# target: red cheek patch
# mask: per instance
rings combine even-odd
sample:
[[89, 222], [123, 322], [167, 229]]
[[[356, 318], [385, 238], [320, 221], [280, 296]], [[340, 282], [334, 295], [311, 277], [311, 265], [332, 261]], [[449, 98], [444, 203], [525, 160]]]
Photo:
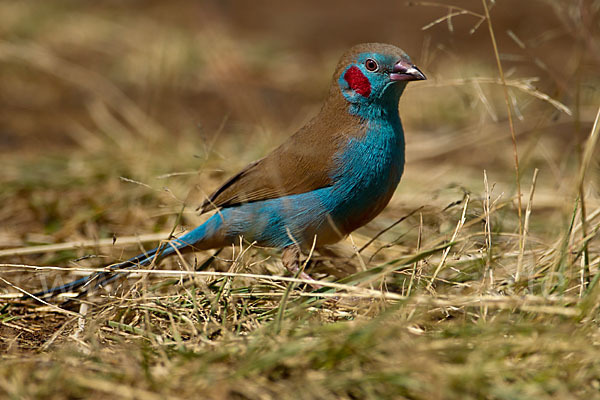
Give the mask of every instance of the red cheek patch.
[[371, 86], [369, 80], [363, 74], [359, 68], [355, 66], [353, 66], [347, 70], [344, 75], [344, 78], [350, 87], [352, 89], [364, 97], [369, 97], [371, 90]]

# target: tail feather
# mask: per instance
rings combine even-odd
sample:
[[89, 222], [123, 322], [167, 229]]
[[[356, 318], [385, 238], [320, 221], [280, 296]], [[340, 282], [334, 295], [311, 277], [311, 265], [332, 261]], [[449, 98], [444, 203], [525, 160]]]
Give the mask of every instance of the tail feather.
[[[60, 286], [53, 287], [33, 294], [33, 296], [38, 297], [54, 296], [63, 293], [69, 292], [92, 285], [95, 288], [113, 281], [121, 274], [117, 272], [101, 271], [73, 281]], [[147, 266], [156, 258], [161, 258], [173, 252], [175, 250], [170, 251], [163, 245], [154, 249], [149, 252], [138, 255], [126, 261], [112, 265], [108, 268], [117, 270], [134, 268], [140, 266]], [[156, 253], [161, 252], [158, 257]]]
[[[112, 265], [108, 268], [116, 270], [129, 269], [137, 267], [146, 266], [179, 250], [190, 249], [197, 243], [201, 241], [204, 235], [205, 229], [204, 225], [201, 226], [188, 233], [180, 238], [173, 239], [166, 244], [162, 244], [158, 247], [148, 252], [133, 257], [126, 261]], [[123, 273], [107, 271], [101, 271], [73, 281], [60, 286], [53, 287], [33, 294], [34, 297], [38, 298], [52, 296], [80, 289], [85, 287], [84, 293], [109, 283], [118, 278]], [[33, 296], [25, 295], [23, 299]]]

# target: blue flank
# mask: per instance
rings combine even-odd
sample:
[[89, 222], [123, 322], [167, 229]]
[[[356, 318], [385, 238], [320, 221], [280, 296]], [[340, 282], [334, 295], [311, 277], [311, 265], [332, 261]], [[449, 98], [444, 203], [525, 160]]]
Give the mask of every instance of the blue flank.
[[[175, 248], [182, 249], [190, 246], [197, 250], [212, 248], [215, 242], [224, 245], [237, 242], [242, 235], [246, 241], [265, 247], [284, 248], [295, 242], [303, 247], [311, 247], [316, 234], [318, 245], [333, 243], [374, 217], [385, 207], [400, 180], [404, 166], [404, 135], [398, 112], [398, 101], [406, 85], [402, 82], [391, 83], [383, 66], [389, 67], [395, 62], [392, 58], [377, 54], [365, 53], [360, 56], [356, 65], [371, 82], [371, 95], [366, 98], [350, 90], [342, 74], [338, 82], [342, 93], [350, 103], [348, 111], [361, 118], [366, 127], [364, 134], [349, 131], [347, 144], [335, 156], [337, 167], [330, 175], [333, 185], [304, 193], [239, 205], [219, 210], [203, 224], [179, 238], [173, 239], [167, 244], [113, 266], [111, 268], [130, 268], [149, 265], [153, 260], [164, 257], [175, 252]], [[113, 280], [119, 274], [101, 272], [37, 294], [38, 296], [63, 292], [87, 285], [95, 287]], [[369, 73], [364, 66], [366, 58], [375, 58], [382, 67], [382, 73]], [[219, 236], [224, 240], [214, 240]]]

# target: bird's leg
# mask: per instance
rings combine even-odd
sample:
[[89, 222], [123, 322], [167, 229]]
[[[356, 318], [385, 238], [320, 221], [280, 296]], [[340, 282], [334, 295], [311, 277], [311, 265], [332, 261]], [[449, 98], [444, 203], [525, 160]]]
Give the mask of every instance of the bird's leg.
[[[282, 252], [282, 262], [285, 268], [292, 273], [295, 274], [298, 270], [300, 266], [300, 248], [296, 245], [291, 245], [284, 248]], [[302, 271], [301, 276], [303, 272]]]
[[[294, 244], [284, 248], [282, 252], [282, 262], [285, 268], [292, 273], [295, 274], [297, 273], [300, 267], [300, 247]], [[316, 281], [303, 271], [300, 271], [299, 278], [309, 281]], [[316, 288], [320, 288], [321, 286], [315, 283], [309, 283], [312, 287]]]

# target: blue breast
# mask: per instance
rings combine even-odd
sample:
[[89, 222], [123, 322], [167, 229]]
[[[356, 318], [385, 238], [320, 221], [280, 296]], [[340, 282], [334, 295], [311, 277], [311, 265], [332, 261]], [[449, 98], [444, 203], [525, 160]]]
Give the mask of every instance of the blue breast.
[[402, 126], [397, 111], [388, 113], [384, 112], [366, 121], [366, 130], [364, 136], [350, 138], [346, 146], [336, 157], [339, 167], [332, 178], [335, 183], [330, 194], [335, 204], [331, 212], [334, 221], [342, 227], [345, 234], [363, 225], [372, 219], [386, 206], [393, 194], [403, 173], [405, 157], [405, 146]]

